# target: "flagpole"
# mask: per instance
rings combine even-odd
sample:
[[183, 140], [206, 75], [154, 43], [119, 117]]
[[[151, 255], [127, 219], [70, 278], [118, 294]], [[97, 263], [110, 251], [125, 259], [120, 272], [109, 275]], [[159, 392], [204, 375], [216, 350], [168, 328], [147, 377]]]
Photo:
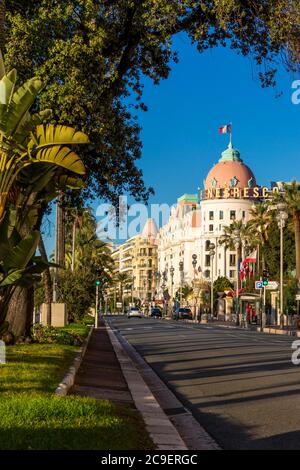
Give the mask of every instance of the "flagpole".
[[230, 123], [230, 146], [232, 146], [232, 123]]

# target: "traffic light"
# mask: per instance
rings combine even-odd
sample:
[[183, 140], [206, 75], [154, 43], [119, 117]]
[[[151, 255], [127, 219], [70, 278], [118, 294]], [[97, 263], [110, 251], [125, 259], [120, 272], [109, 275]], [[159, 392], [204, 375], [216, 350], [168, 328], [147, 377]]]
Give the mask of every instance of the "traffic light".
[[267, 287], [266, 286], [268, 285], [269, 281], [269, 274], [268, 270], [264, 269], [266, 270], [263, 270], [263, 277], [262, 275], [263, 286]]
[[101, 280], [99, 279], [98, 278], [95, 282], [97, 286], [101, 285]]

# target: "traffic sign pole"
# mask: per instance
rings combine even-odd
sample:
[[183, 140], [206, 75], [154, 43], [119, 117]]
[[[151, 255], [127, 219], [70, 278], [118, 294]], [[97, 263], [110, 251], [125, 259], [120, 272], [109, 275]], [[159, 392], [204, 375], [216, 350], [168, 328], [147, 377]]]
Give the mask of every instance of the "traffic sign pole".
[[98, 307], [99, 299], [98, 301], [99, 297], [99, 285], [96, 281], [96, 297], [95, 314], [95, 328], [98, 328]]

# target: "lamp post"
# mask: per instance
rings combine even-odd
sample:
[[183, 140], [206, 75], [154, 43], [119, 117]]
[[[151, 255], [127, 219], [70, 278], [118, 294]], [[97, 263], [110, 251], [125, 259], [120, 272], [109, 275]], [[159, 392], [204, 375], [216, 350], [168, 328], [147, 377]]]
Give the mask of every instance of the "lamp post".
[[197, 317], [197, 300], [195, 296], [196, 289], [195, 288], [195, 272], [197, 264], [197, 256], [198, 255], [194, 254], [192, 256], [193, 275], [194, 293], [194, 320], [196, 323]]
[[215, 249], [216, 247], [214, 243], [210, 243], [209, 246], [210, 265], [211, 267], [211, 309], [210, 307], [211, 312], [210, 317], [211, 315], [211, 319], [213, 319], [213, 309], [214, 305], [213, 300], [213, 285], [214, 281], [213, 268], [213, 262], [215, 254]]
[[173, 293], [174, 277], [174, 272], [175, 270], [173, 266], [170, 267], [171, 284], [171, 312], [172, 314], [173, 302]]
[[233, 232], [234, 236], [234, 240], [233, 240], [236, 251], [236, 302], [235, 306], [236, 322], [237, 327], [239, 324], [239, 258], [241, 242], [240, 230], [236, 228]]
[[283, 230], [285, 226], [286, 222], [288, 218], [287, 209], [287, 205], [283, 202], [277, 204], [277, 209], [278, 213], [276, 219], [277, 217], [278, 226], [280, 230], [280, 313], [279, 317], [280, 319], [280, 323], [283, 327], [283, 321], [281, 322], [281, 318], [283, 320], [284, 308], [283, 305]]
[[158, 270], [155, 274], [156, 282], [156, 286], [157, 294], [159, 297], [160, 282], [161, 274]]
[[180, 280], [180, 308], [182, 305], [181, 306], [182, 302], [182, 292], [183, 280], [183, 276], [184, 272], [183, 274], [184, 265], [183, 261], [180, 261], [179, 264]]
[[95, 310], [95, 328], [98, 328], [98, 321], [99, 319], [98, 314], [99, 296], [99, 287], [101, 283], [101, 282], [98, 278], [95, 282], [96, 286], [96, 293]]
[[164, 276], [163, 278], [163, 282], [161, 286], [162, 291], [163, 295], [163, 316], [166, 316], [165, 301], [165, 296], [164, 294], [166, 286], [164, 279]]

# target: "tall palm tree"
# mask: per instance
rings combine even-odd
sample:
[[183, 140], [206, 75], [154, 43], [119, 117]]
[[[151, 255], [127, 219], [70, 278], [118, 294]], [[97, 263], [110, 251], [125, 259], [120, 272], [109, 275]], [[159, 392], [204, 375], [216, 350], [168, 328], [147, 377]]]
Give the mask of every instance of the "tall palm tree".
[[[250, 251], [252, 247], [251, 241], [252, 239], [252, 235], [250, 232], [250, 228], [248, 223], [246, 223], [242, 220], [235, 220], [228, 226], [223, 227], [224, 232], [219, 241], [219, 245], [224, 245], [228, 249], [235, 250], [234, 240], [236, 237], [235, 233], [238, 229], [244, 248], [248, 251]], [[241, 258], [242, 254], [242, 246], [240, 246], [238, 250], [238, 257]]]
[[119, 285], [120, 299], [123, 305], [123, 297], [124, 287], [132, 283], [132, 277], [130, 276], [126, 273], [119, 272], [115, 275], [114, 282]]
[[294, 181], [290, 184], [284, 184], [284, 193], [283, 197], [293, 218], [293, 222], [295, 237], [296, 266], [296, 274], [298, 281], [298, 287], [300, 290], [300, 184]]
[[273, 216], [270, 210], [270, 203], [268, 202], [257, 203], [249, 212], [250, 218], [248, 224], [252, 238], [252, 245], [254, 245], [258, 252], [261, 253], [261, 261], [262, 269], [266, 268], [265, 267], [265, 257], [262, 249], [268, 240], [270, 224], [271, 224], [273, 220]]

